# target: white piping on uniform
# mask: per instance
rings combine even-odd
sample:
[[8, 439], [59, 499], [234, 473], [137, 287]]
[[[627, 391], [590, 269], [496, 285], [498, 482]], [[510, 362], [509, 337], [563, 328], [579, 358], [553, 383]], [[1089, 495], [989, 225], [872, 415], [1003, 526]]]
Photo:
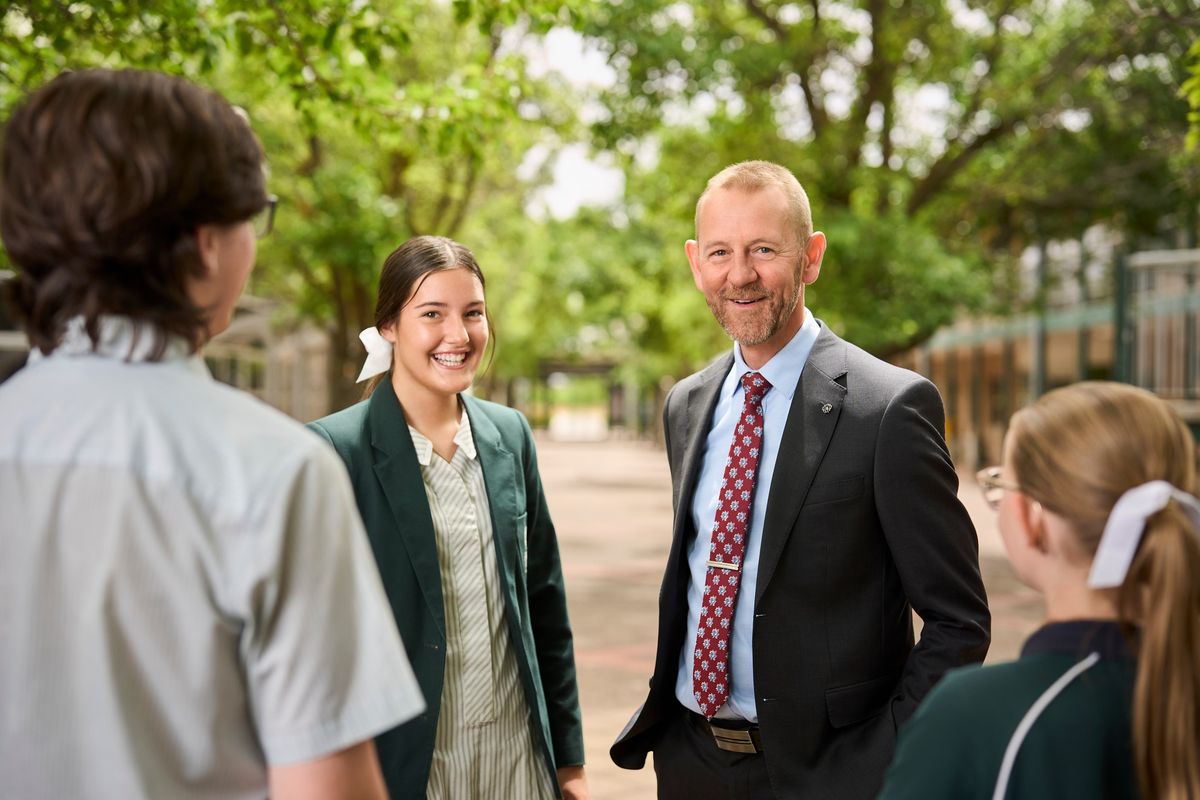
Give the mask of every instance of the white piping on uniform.
[[1006, 749], [992, 797], [992, 800], [1003, 800], [1018, 752], [1025, 737], [1043, 711], [1069, 683], [1100, 660], [1100, 653], [1093, 652], [1062, 675], [1033, 703], [1018, 725]]

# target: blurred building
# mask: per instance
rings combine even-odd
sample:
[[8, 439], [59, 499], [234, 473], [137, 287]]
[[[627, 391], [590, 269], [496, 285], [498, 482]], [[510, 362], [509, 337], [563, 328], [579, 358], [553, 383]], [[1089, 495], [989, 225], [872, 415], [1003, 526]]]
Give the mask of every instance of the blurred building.
[[245, 295], [239, 301], [229, 328], [209, 342], [204, 349], [204, 359], [216, 379], [247, 391], [298, 420], [309, 421], [329, 413], [330, 408], [328, 381], [329, 361], [329, 345], [327, 335], [307, 323], [285, 323], [277, 318], [280, 306], [277, 302]]
[[2, 382], [24, 365], [28, 351], [28, 343], [24, 333], [20, 331], [9, 311], [8, 305], [3, 299], [3, 285], [14, 276], [10, 271], [0, 270], [0, 382]]
[[[941, 330], [928, 341], [897, 358], [895, 362], [928, 376], [941, 390], [947, 410], [947, 435], [956, 463], [969, 468], [1000, 462], [1003, 436], [1011, 413], [1052, 388], [1087, 379], [1119, 380], [1149, 389], [1170, 402], [1196, 432], [1200, 427], [1200, 249], [1145, 251], [1126, 257], [1114, 253], [1108, 291], [1099, 299], [1085, 288], [1042, 294], [1046, 301], [1033, 313], [998, 319], [970, 319]], [[1077, 274], [1087, 277], [1088, 265], [1080, 263]]]

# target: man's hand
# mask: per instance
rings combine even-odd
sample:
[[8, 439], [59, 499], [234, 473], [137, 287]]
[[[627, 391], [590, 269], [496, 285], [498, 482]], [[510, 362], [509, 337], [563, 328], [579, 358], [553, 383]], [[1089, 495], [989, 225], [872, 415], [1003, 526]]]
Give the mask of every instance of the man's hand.
[[570, 766], [557, 769], [557, 777], [564, 800], [589, 800], [589, 794], [583, 766]]

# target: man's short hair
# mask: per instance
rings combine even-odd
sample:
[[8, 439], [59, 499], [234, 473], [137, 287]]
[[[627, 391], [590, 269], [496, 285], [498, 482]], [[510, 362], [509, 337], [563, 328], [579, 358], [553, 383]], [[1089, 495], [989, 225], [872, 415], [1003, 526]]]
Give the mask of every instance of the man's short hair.
[[5, 126], [0, 165], [0, 236], [19, 273], [8, 294], [33, 346], [47, 353], [56, 347], [70, 318], [82, 315], [95, 342], [100, 315], [122, 315], [150, 328], [158, 338], [156, 355], [162, 355], [166, 333], [181, 336], [196, 349], [206, 338], [207, 312], [189, 298], [189, 279], [204, 275], [194, 230], [200, 224], [229, 225], [249, 219], [267, 204], [260, 147], [243, 116], [219, 95], [180, 78], [147, 71], [86, 70], [62, 73], [20, 103]]
[[768, 161], [755, 160], [736, 163], [725, 168], [711, 178], [696, 203], [695, 224], [698, 233], [701, 207], [708, 195], [716, 189], [734, 189], [747, 192], [761, 190], [770, 186], [777, 186], [783, 190], [788, 200], [789, 214], [802, 246], [806, 244], [813, 231], [811, 208], [807, 194], [797, 179], [787, 168]]

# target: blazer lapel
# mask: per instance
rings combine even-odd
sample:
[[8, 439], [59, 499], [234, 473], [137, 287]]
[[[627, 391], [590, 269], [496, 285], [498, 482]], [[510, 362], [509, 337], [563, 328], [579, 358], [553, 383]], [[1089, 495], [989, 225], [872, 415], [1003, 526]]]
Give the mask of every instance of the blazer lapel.
[[515, 570], [521, 565], [518, 544], [522, 532], [517, 529], [518, 521], [526, 510], [518, 505], [518, 473], [516, 456], [504, 446], [498, 429], [473, 398], [463, 396], [464, 404], [469, 417], [477, 456], [482, 467], [489, 503], [499, 572], [511, 607], [515, 608]]
[[761, 598], [771, 579], [837, 424], [847, 390], [839, 381], [846, 373], [845, 343], [823, 325], [801, 374], [789, 412], [775, 465], [764, 521], [755, 602]]
[[435, 535], [422, 473], [402, 409], [388, 380], [383, 380], [370, 397], [368, 413], [374, 470], [395, 521], [395, 529], [408, 555], [423, 595], [444, 638], [446, 630]]
[[684, 524], [691, 512], [692, 498], [702, 463], [702, 454], [720, 389], [733, 362], [733, 355], [731, 350], [727, 355], [715, 362], [701, 374], [701, 378], [689, 391], [687, 399], [687, 413], [680, 428], [672, 431], [672, 440], [684, 443], [683, 473], [675, 500], [675, 532], [684, 531]]

